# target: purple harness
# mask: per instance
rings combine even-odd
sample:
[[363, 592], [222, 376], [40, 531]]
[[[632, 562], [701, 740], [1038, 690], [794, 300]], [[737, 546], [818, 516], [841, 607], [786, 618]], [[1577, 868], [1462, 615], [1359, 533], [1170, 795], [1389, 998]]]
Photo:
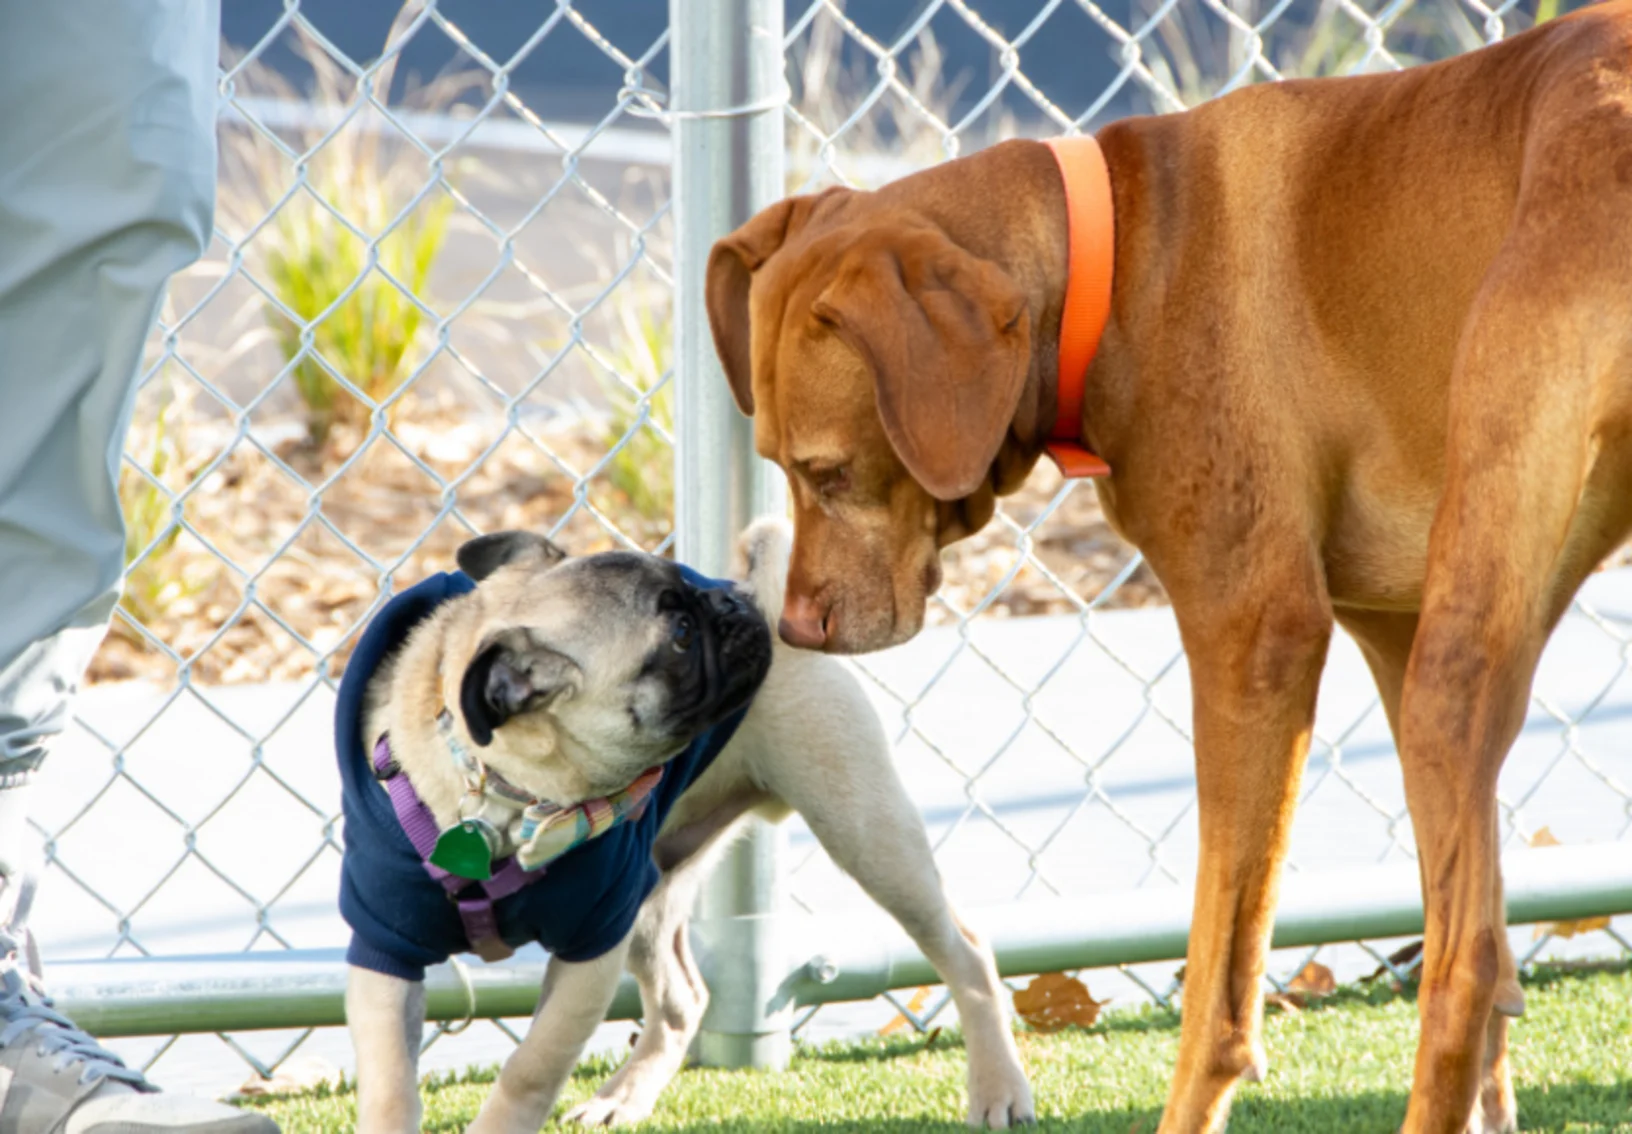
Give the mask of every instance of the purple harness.
[[[376, 775], [382, 777], [400, 824], [418, 854], [427, 873], [446, 890], [449, 900], [456, 905], [471, 949], [486, 962], [497, 962], [512, 956], [515, 951], [499, 935], [493, 903], [514, 894], [545, 874], [544, 868], [530, 872], [523, 870], [513, 856], [495, 861], [492, 878], [478, 882], [456, 876], [429, 862], [440, 832], [436, 819], [416, 793], [410, 780], [398, 770], [385, 776], [394, 765], [388, 735], [381, 735], [374, 748], [373, 762]], [[460, 897], [473, 887], [480, 887], [481, 897]]]

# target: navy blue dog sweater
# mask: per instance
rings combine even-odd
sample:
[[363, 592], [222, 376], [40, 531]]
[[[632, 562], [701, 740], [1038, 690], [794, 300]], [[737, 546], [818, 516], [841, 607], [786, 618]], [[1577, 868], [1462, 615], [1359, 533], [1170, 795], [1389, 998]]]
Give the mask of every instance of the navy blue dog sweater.
[[[343, 675], [336, 705], [336, 740], [345, 824], [340, 909], [353, 934], [346, 958], [353, 965], [413, 981], [423, 980], [425, 969], [470, 948], [458, 910], [441, 885], [430, 877], [398, 819], [388, 795], [375, 781], [370, 754], [375, 738], [362, 736], [365, 686], [383, 661], [405, 642], [411, 629], [445, 601], [473, 590], [476, 583], [462, 572], [435, 574], [390, 601], [365, 629]], [[551, 954], [576, 963], [607, 953], [626, 936], [660, 875], [651, 853], [657, 834], [675, 802], [702, 774], [730, 740], [745, 713], [744, 708], [707, 731], [669, 762], [643, 813], [549, 863], [528, 886], [493, 903], [500, 935], [512, 948], [537, 941]], [[703, 590], [727, 586], [681, 566], [688, 583]]]

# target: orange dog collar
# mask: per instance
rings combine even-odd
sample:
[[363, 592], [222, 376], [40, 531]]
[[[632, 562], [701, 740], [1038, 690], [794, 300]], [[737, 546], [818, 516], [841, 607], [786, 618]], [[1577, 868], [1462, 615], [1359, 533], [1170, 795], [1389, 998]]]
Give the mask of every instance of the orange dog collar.
[[1050, 140], [1048, 144], [1059, 166], [1066, 193], [1068, 228], [1068, 274], [1058, 348], [1057, 415], [1044, 450], [1067, 478], [1102, 477], [1111, 473], [1109, 465], [1081, 441], [1081, 424], [1086, 372], [1095, 355], [1109, 314], [1114, 260], [1114, 208], [1107, 166], [1099, 145], [1092, 135]]

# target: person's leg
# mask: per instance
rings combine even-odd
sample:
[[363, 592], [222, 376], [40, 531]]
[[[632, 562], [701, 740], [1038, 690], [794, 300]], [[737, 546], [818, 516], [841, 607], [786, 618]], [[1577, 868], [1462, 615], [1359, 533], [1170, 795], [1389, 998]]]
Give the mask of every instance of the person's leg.
[[[142, 350], [168, 278], [202, 253], [210, 233], [215, 167], [214, 122], [218, 8], [212, 0], [168, 0], [131, 6], [68, 0], [0, 6], [0, 178], [0, 679], [0, 784], [16, 789], [43, 757], [45, 742], [65, 726], [70, 695], [103, 634], [117, 597], [124, 542], [115, 480]], [[0, 871], [13, 867], [23, 824], [14, 789], [0, 805]]]
[[0, 902], [0, 1129], [18, 1134], [174, 1131], [245, 1134], [276, 1129], [265, 1117], [204, 1100], [164, 1097], [53, 1010], [20, 962], [23, 878], [30, 852], [26, 815], [27, 782], [68, 717], [71, 696], [117, 602], [124, 538], [115, 481], [142, 351], [169, 276], [201, 255], [211, 232], [216, 156], [214, 137], [219, 15], [218, 0], [144, 0], [136, 4], [54, 0], [0, 5], [0, 231], [0, 884], [7, 893]]

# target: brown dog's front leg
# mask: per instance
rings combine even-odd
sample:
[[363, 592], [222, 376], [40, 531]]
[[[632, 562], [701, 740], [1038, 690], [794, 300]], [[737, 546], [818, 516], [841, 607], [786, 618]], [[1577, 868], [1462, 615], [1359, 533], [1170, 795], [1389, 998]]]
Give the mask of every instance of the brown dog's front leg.
[[1198, 1134], [1223, 1128], [1234, 1084], [1241, 1078], [1259, 1079], [1266, 1068], [1261, 1042], [1262, 980], [1279, 880], [1313, 721], [1316, 695], [1331, 630], [1331, 614], [1324, 596], [1311, 586], [1301, 595], [1281, 587], [1255, 588], [1259, 597], [1223, 608], [1201, 604], [1178, 608], [1192, 675], [1200, 833], [1200, 856], [1182, 1002], [1183, 1018], [1179, 1058], [1160, 1129], [1163, 1134]]

